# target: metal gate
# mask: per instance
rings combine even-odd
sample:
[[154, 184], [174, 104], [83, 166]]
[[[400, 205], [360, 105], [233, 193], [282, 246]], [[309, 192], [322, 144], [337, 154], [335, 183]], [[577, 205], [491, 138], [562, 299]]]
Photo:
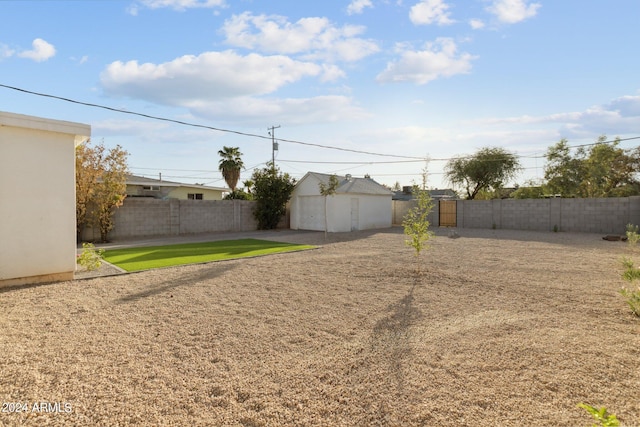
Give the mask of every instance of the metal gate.
[[457, 211], [456, 210], [457, 202], [454, 200], [439, 200], [439, 226], [444, 227], [456, 227], [457, 225], [456, 215]]

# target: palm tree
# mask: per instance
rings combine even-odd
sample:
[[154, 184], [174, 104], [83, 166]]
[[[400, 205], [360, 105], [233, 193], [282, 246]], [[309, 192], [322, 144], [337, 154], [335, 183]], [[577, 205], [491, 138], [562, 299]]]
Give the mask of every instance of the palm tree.
[[253, 186], [254, 186], [254, 181], [250, 179], [246, 179], [248, 180], [243, 181], [244, 189], [244, 191], [248, 193], [249, 194], [251, 194]]
[[234, 192], [240, 177], [240, 172], [244, 165], [241, 158], [242, 154], [237, 147], [230, 147], [224, 146], [223, 149], [218, 151], [218, 153], [221, 157], [219, 164], [219, 168], [225, 181], [232, 191]]

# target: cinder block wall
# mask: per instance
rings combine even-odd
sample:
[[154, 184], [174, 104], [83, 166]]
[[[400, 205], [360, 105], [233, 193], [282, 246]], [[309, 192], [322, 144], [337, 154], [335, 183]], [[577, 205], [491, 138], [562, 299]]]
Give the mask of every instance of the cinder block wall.
[[590, 199], [564, 199], [561, 204], [560, 219], [560, 229], [564, 231], [576, 231], [597, 232], [617, 234], [623, 234], [627, 223], [638, 224], [638, 217], [633, 216], [630, 209], [632, 200], [638, 198], [612, 198]]
[[[148, 236], [156, 236], [216, 232], [245, 231], [252, 231], [257, 229], [257, 224], [253, 216], [255, 202], [240, 200], [206, 201], [202, 200], [161, 200], [149, 198], [127, 198], [122, 206], [116, 210], [114, 217], [114, 228], [109, 234], [109, 239], [118, 239]], [[99, 229], [87, 227], [83, 235], [83, 239], [88, 241], [99, 240], [100, 236]]]
[[[494, 228], [543, 231], [551, 231], [557, 226], [558, 231], [565, 231], [616, 234], [624, 234], [627, 223], [640, 225], [640, 196], [624, 198], [576, 199], [555, 199], [457, 200], [457, 228]], [[213, 232], [252, 231], [257, 229], [257, 224], [253, 216], [255, 202], [239, 200], [207, 201], [197, 200], [162, 200], [142, 198], [128, 198], [114, 216], [115, 226], [109, 236], [112, 239]], [[408, 210], [416, 205], [416, 201], [392, 201], [393, 224], [400, 225]], [[428, 218], [432, 227], [439, 227], [439, 201], [435, 200], [433, 209]], [[99, 229], [86, 228], [82, 239], [89, 241], [100, 239]], [[289, 210], [277, 227], [289, 228]]]
[[518, 200], [514, 199], [496, 200], [457, 200], [457, 226], [464, 228], [496, 228], [526, 230], [550, 231], [557, 227], [558, 231], [588, 232], [595, 233], [624, 234], [627, 223], [640, 225], [640, 196], [626, 198], [548, 199], [528, 199]]

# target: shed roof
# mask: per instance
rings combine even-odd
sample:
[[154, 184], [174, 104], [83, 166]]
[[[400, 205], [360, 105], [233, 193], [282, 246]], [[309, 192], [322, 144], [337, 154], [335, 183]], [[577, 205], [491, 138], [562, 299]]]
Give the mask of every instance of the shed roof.
[[[371, 178], [361, 178], [353, 177], [349, 175], [343, 176], [336, 175], [338, 179], [339, 183], [335, 194], [358, 194], [381, 195], [392, 195], [391, 191]], [[313, 177], [320, 182], [321, 182], [328, 186], [331, 175], [327, 174], [313, 172], [309, 172], [299, 181], [301, 182], [308, 177]]]

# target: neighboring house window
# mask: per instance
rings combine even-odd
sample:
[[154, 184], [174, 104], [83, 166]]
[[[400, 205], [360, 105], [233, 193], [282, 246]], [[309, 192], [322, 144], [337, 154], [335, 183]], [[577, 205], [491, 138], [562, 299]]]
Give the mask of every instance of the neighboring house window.
[[191, 200], [203, 200], [203, 193], [188, 193], [188, 199]]
[[158, 186], [151, 185], [149, 186], [143, 186], [143, 190], [148, 191], [159, 191], [160, 189], [160, 187]]

